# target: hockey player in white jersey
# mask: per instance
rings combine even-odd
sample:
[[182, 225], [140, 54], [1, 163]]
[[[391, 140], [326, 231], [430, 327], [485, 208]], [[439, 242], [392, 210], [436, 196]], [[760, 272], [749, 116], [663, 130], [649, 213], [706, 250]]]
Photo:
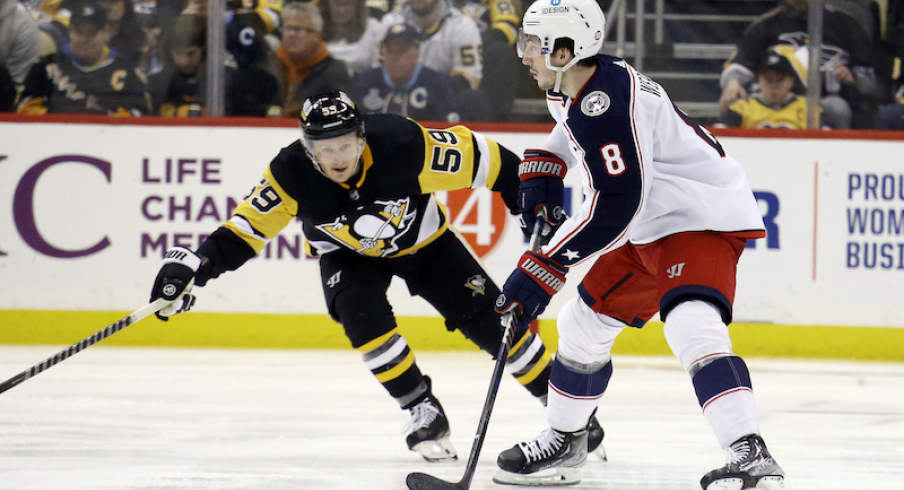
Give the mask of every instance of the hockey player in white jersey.
[[580, 482], [580, 467], [586, 459], [586, 427], [612, 375], [611, 346], [625, 327], [641, 327], [659, 310], [667, 343], [689, 374], [702, 411], [727, 457], [727, 464], [706, 474], [701, 481], [703, 489], [783, 489], [783, 471], [769, 453], [760, 434], [750, 376], [744, 361], [733, 352], [727, 325], [731, 322], [737, 263], [748, 239], [765, 237], [763, 221], [742, 168], [709, 132], [676, 108], [663, 88], [619, 58], [599, 54], [605, 30], [605, 17], [595, 0], [537, 0], [526, 10], [519, 38], [519, 55], [547, 96], [548, 107], [557, 124], [541, 150], [529, 150], [521, 169], [520, 205], [523, 218], [530, 223], [546, 210], [553, 225], [559, 224], [564, 168], [580, 173], [584, 199], [579, 211], [562, 222], [540, 253], [525, 252], [506, 282], [496, 305], [498, 312], [515, 311], [520, 329], [539, 315], [563, 284], [570, 267], [595, 258], [594, 264], [578, 285], [578, 293], [558, 313], [559, 348], [551, 370], [547, 419], [550, 427], [537, 437], [500, 453], [495, 482], [524, 485], [570, 484]]

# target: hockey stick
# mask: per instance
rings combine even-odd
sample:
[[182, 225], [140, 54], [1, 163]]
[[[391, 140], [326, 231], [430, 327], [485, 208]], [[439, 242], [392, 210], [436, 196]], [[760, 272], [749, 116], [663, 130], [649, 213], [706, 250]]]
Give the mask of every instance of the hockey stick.
[[[485, 401], [464, 474], [460, 481], [453, 483], [445, 481], [428, 474], [417, 472], [409, 474], [406, 479], [406, 484], [410, 490], [468, 490], [474, 476], [481, 449], [486, 435], [489, 422], [504, 369], [506, 359], [514, 337], [514, 318], [512, 313], [507, 313], [502, 316], [502, 323], [504, 327], [502, 342], [496, 360]], [[540, 232], [542, 228], [542, 219], [537, 219], [532, 234], [530, 244], [530, 250], [535, 252], [539, 250]]]
[[91, 346], [104, 339], [162, 309], [172, 302], [162, 298], [161, 297], [127, 316], [47, 359], [16, 375], [0, 384], [0, 394], [33, 377], [51, 367], [65, 360], [84, 349]]

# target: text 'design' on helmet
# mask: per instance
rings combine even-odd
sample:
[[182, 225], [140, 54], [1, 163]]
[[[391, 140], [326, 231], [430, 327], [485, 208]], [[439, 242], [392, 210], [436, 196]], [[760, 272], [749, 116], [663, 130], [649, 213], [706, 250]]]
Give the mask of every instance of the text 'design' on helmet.
[[[524, 15], [519, 38], [519, 54], [523, 54], [524, 41], [530, 36], [537, 36], [540, 41], [540, 54], [545, 55], [547, 67], [561, 72], [566, 70], [581, 60], [598, 54], [604, 41], [605, 25], [605, 17], [596, 0], [537, 0], [528, 7]], [[573, 54], [575, 59], [563, 67], [555, 67], [551, 65], [549, 57], [553, 52], [556, 39], [569, 38], [574, 42]]]

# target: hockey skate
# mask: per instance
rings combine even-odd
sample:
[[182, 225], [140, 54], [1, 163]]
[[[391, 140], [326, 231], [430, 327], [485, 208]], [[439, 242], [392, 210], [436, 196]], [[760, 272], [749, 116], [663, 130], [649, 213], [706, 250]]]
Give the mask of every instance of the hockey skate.
[[498, 456], [497, 463], [500, 468], [492, 479], [495, 483], [503, 484], [536, 486], [570, 485], [579, 483], [581, 478], [580, 468], [586, 460], [588, 447], [587, 441], [588, 429], [570, 433], [561, 432], [550, 428], [545, 430], [534, 440], [521, 443], [503, 452]]
[[738, 490], [747, 489], [770, 490], [779, 490], [784, 489], [784, 472], [771, 456], [762, 438], [756, 434], [749, 434], [731, 444], [728, 451], [728, 463], [723, 467], [709, 472], [701, 480], [702, 490]]
[[450, 440], [450, 429], [448, 421], [439, 402], [433, 395], [429, 394], [423, 401], [409, 409], [411, 417], [403, 430], [408, 433], [406, 440], [409, 450], [418, 452], [427, 462], [444, 462], [457, 460], [457, 454]]

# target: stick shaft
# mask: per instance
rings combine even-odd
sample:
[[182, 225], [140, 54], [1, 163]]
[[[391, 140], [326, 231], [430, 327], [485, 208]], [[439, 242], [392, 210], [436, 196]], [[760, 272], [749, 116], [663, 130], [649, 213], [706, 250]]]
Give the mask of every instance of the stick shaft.
[[[503, 374], [509, 350], [512, 344], [515, 332], [514, 326], [515, 318], [511, 311], [502, 315], [501, 322], [504, 328], [500, 346], [476, 433], [474, 438], [464, 474], [459, 482], [455, 483], [446, 482], [435, 477], [421, 473], [410, 473], [405, 481], [410, 490], [468, 490], [475, 474], [480, 452], [487, 432], [489, 422]], [[540, 235], [546, 214], [542, 214], [540, 219], [535, 222], [530, 241], [530, 251], [539, 252]]]
[[481, 415], [465, 471], [460, 484], [460, 488], [469, 488], [471, 482], [475, 473], [479, 456], [487, 431], [499, 386], [502, 378], [507, 357], [514, 335], [514, 320], [511, 314], [507, 313], [503, 317], [502, 321], [505, 326], [502, 341]]
[[91, 346], [158, 311], [171, 302], [161, 298], [139, 309], [127, 316], [69, 347], [5, 381], [0, 384], [0, 394], [14, 387]]

